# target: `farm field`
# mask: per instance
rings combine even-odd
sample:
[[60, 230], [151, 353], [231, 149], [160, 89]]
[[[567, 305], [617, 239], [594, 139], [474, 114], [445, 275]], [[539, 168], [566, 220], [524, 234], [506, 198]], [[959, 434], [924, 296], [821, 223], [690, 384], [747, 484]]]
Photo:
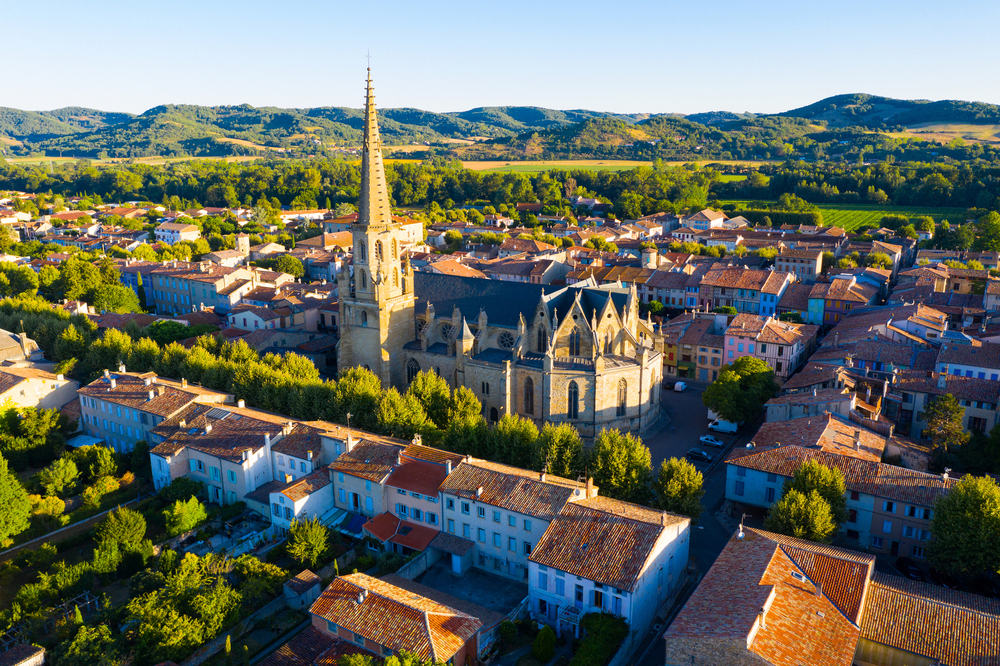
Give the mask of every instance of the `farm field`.
[[[471, 170], [486, 171], [532, 173], [537, 173], [555, 169], [578, 169], [620, 171], [632, 169], [642, 166], [653, 166], [651, 161], [620, 160], [582, 160], [503, 161], [463, 161], [464, 167]], [[678, 165], [690, 163], [695, 163], [700, 165], [715, 164], [758, 165], [764, 162], [741, 161], [704, 160], [664, 162], [665, 165]], [[723, 179], [740, 179], [740, 176], [724, 176]]]
[[[937, 224], [946, 219], [953, 223], [965, 221], [966, 209], [954, 207], [937, 207], [847, 204], [817, 204], [817, 208], [822, 215], [825, 226], [837, 226], [849, 231], [868, 224], [878, 225], [882, 217], [888, 215], [902, 215], [913, 218], [923, 216], [931, 216]], [[726, 204], [749, 205], [750, 201], [722, 201]]]

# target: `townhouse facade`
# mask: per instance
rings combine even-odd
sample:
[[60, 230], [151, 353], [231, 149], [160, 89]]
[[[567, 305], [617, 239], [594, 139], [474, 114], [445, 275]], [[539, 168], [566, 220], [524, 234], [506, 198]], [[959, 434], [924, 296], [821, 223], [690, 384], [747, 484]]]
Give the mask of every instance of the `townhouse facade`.
[[198, 240], [201, 236], [199, 228], [196, 225], [172, 222], [166, 222], [157, 226], [154, 232], [154, 236], [157, 242], [173, 245], [182, 241], [193, 241]]

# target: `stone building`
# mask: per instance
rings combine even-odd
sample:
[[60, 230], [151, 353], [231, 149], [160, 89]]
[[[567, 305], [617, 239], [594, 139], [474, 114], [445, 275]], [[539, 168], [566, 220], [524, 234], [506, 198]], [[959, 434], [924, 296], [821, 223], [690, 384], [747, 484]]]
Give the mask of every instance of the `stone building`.
[[637, 290], [617, 283], [601, 286], [587, 280], [564, 288], [416, 272], [399, 255], [404, 233], [390, 213], [370, 73], [367, 90], [359, 215], [351, 230], [353, 237], [353, 276], [343, 271], [340, 278], [341, 322], [338, 363], [341, 370], [356, 366], [369, 368], [387, 385], [404, 390], [419, 371], [434, 371], [455, 387], [464, 386], [474, 391], [484, 405], [484, 416], [493, 423], [513, 412], [537, 422], [569, 422], [589, 441], [605, 427], [641, 433], [658, 420], [663, 345], [649, 320], [640, 318]]

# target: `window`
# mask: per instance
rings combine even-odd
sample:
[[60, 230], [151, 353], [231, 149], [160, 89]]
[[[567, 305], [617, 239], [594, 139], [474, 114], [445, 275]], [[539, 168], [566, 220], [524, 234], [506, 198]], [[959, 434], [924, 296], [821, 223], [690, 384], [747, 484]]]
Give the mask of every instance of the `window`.
[[338, 630], [338, 628], [336, 624], [328, 620], [327, 621], [327, 628], [329, 632], [336, 634]]
[[516, 517], [513, 515], [509, 515], [508, 518], [508, 523], [510, 527], [516, 527]]
[[484, 543], [486, 542], [486, 533], [485, 529], [481, 528], [478, 528], [477, 533], [477, 537], [479, 542]]
[[461, 513], [465, 515], [469, 515], [470, 513], [470, 504], [467, 502], [462, 502], [461, 509]]
[[883, 511], [889, 513], [895, 513], [895, 506], [894, 502], [890, 501], [883, 501]]
[[618, 384], [618, 397], [617, 416], [623, 416], [626, 414], [627, 398], [627, 382], [623, 377]]
[[873, 536], [871, 539], [872, 546], [880, 549], [883, 545], [883, 541], [882, 537]]
[[534, 396], [533, 380], [530, 377], [525, 379], [524, 388], [524, 397], [523, 399], [524, 403], [523, 407], [526, 414], [533, 414]]
[[338, 472], [338, 480], [341, 484], [342, 483], [344, 482], [344, 475], [342, 472]]
[[737, 475], [741, 477], [745, 477], [746, 475], [746, 468], [742, 467], [737, 467]]
[[412, 383], [420, 371], [419, 363], [414, 359], [412, 358], [407, 361], [406, 369], [407, 373], [407, 382]]
[[365, 500], [366, 510], [369, 512], [374, 512], [373, 502], [373, 498], [370, 496], [366, 496], [366, 502]]
[[772, 483], [776, 482], [778, 476], [774, 473], [768, 473], [767, 476], [767, 481]]
[[513, 537], [508, 537], [508, 550], [511, 552], [516, 552], [517, 548], [517, 540]]
[[580, 356], [580, 331], [574, 328], [569, 337], [569, 356]]
[[407, 517], [409, 512], [408, 506], [397, 503], [396, 506], [397, 514], [403, 517]]
[[365, 642], [365, 641], [364, 637], [357, 633], [354, 633], [354, 635], [353, 639], [355, 644], [362, 646], [364, 646]]
[[495, 532], [493, 534], [493, 546], [497, 548], [501, 548], [501, 536], [499, 533]]
[[273, 515], [277, 517], [281, 517], [281, 508], [277, 503], [273, 503], [275, 504], [272, 504], [273, 510]]
[[284, 457], [278, 454], [277, 458], [278, 462], [278, 466], [283, 466], [284, 464]]
[[925, 558], [925, 548], [917, 546], [913, 546], [911, 549], [911, 553], [913, 557], [921, 559]]
[[236, 473], [232, 470], [228, 470], [227, 473], [228, 479], [230, 483], [235, 483], [237, 482], [237, 478]]
[[532, 529], [532, 524], [530, 520], [526, 519], [523, 522], [523, 527], [524, 531], [526, 531], [530, 532]]
[[346, 496], [344, 488], [339, 488], [339, 501], [343, 503], [346, 503]]
[[286, 506], [284, 510], [285, 512], [285, 518], [289, 520], [293, 519], [293, 512], [291, 508], [287, 507]]
[[849, 509], [848, 522], [852, 523], [856, 523], [857, 519], [858, 513], [856, 509]]
[[494, 509], [493, 514], [493, 522], [497, 523], [501, 523], [501, 518], [500, 511]]
[[438, 525], [438, 517], [436, 513], [430, 512], [425, 512], [425, 518], [426, 522], [432, 525]]
[[969, 429], [978, 431], [985, 432], [987, 428], [987, 423], [986, 419], [979, 417], [973, 417], [969, 419]]
[[775, 495], [775, 489], [771, 487], [765, 488], [765, 498], [766, 502], [770, 503], [774, 501]]
[[447, 531], [450, 533], [454, 534], [455, 532], [455, 523], [454, 519], [448, 519], [447, 524]]
[[454, 499], [450, 498], [446, 498], [446, 508], [453, 511], [455, 508]]
[[523, 544], [523, 552], [526, 556], [531, 554], [532, 546], [530, 542], [525, 541]]
[[567, 417], [570, 419], [577, 419], [579, 416], [579, 390], [576, 381], [571, 381], [568, 386]]
[[882, 531], [886, 534], [890, 534], [892, 530], [892, 521], [883, 521]]
[[728, 358], [733, 358], [734, 356], [733, 352], [734, 351], [730, 350], [728, 352]]
[[915, 538], [916, 530], [911, 526], [903, 526], [903, 536], [906, 538]]
[[478, 506], [477, 509], [478, 517], [482, 519], [485, 519], [486, 511], [484, 506]]
[[[307, 472], [307, 466], [305, 462], [300, 462], [300, 470], [303, 474]], [[370, 486], [370, 482], [366, 482], [366, 486]]]
[[743, 481], [735, 481], [735, 489], [734, 491], [737, 496], [743, 496], [745, 491], [745, 485]]
[[544, 328], [540, 327], [537, 332], [537, 350], [539, 353], [543, 353], [547, 350], [546, 333]]
[[467, 539], [471, 539], [471, 527], [468, 523], [463, 523], [463, 537]]
[[737, 347], [737, 351], [739, 352], [743, 352], [744, 350], [744, 344], [742, 343], [738, 343]]
[[850, 499], [853, 501], [859, 501], [860, 499], [860, 493], [857, 491], [851, 491], [850, 495]]

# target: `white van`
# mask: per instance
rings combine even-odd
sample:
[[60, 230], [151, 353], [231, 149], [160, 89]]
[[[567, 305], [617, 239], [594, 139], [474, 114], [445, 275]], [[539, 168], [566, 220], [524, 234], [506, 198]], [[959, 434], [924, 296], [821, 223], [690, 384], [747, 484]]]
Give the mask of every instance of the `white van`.
[[686, 390], [687, 386], [686, 382], [679, 381], [674, 384], [674, 392], [683, 392]]

